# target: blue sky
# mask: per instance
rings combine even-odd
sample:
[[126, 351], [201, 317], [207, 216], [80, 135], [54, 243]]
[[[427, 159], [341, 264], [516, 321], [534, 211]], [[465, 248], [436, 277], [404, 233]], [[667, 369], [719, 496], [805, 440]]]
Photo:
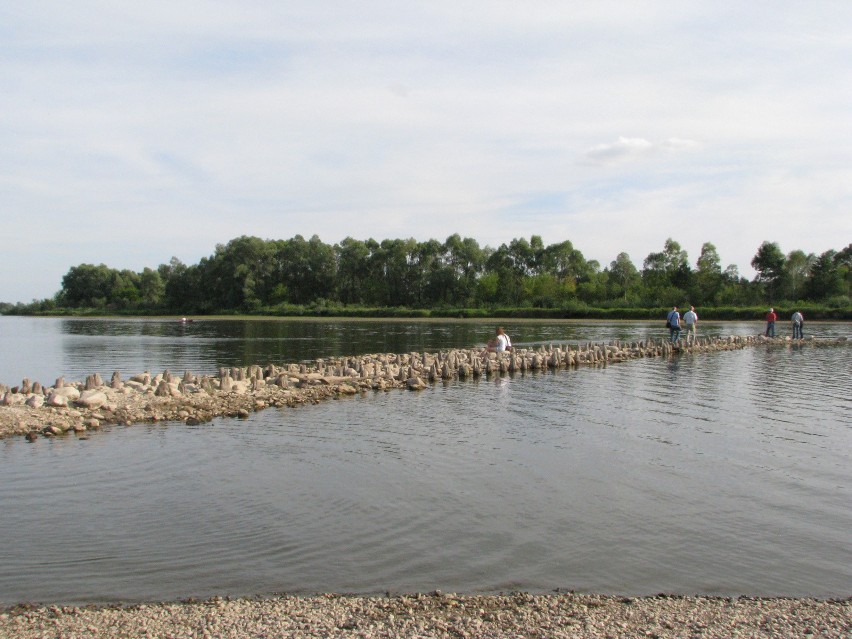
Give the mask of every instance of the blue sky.
[[457, 233], [494, 248], [517, 237], [541, 236], [546, 244], [566, 241], [605, 266], [624, 250], [638, 267], [671, 236], [687, 250], [693, 265], [704, 242], [714, 242], [723, 261], [751, 277], [750, 260], [764, 240], [778, 242], [784, 252], [840, 250], [852, 241], [852, 5], [848, 0], [803, 2], [660, 1], [422, 2], [171, 1], [167, 2], [0, 0], [0, 295], [0, 301], [27, 301], [53, 296], [69, 267], [85, 262], [138, 271], [177, 258], [190, 265], [240, 234], [275, 239], [317, 235], [329, 245], [350, 237], [438, 239]]

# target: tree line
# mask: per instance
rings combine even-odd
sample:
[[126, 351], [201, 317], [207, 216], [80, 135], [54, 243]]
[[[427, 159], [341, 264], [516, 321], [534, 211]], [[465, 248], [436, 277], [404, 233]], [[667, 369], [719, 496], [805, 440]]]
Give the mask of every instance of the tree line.
[[189, 266], [177, 260], [138, 272], [85, 263], [69, 268], [55, 297], [25, 305], [0, 304], [3, 313], [45, 312], [80, 309], [113, 312], [208, 314], [227, 312], [289, 314], [295, 309], [345, 308], [474, 309], [517, 308], [567, 309], [584, 307], [634, 309], [690, 304], [699, 307], [742, 307], [807, 301], [832, 308], [849, 308], [852, 295], [852, 245], [815, 255], [796, 250], [785, 254], [775, 242], [762, 242], [750, 264], [758, 274], [751, 280], [741, 276], [736, 265], [723, 266], [715, 245], [705, 242], [694, 264], [677, 241], [667, 238], [661, 251], [649, 254], [638, 269], [627, 253], [620, 253], [606, 266], [587, 259], [569, 240], [545, 246], [540, 236], [515, 239], [494, 249], [454, 233], [443, 242], [432, 239], [421, 242], [413, 239], [357, 240], [350, 237], [331, 246], [315, 235], [307, 241], [300, 235], [281, 241], [242, 236], [216, 246], [214, 253]]

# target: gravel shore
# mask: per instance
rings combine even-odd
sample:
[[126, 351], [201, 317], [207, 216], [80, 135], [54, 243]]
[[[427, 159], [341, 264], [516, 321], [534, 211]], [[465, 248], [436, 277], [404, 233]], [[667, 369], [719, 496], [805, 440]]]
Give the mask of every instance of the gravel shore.
[[0, 638], [67, 639], [88, 637], [213, 638], [446, 638], [694, 638], [852, 638], [852, 600], [777, 599], [662, 596], [635, 598], [568, 594], [534, 595], [524, 593], [482, 596], [434, 593], [391, 597], [366, 597], [323, 595], [306, 597], [284, 596], [260, 599], [215, 599], [199, 602], [149, 604], [126, 607], [17, 607], [0, 613]]

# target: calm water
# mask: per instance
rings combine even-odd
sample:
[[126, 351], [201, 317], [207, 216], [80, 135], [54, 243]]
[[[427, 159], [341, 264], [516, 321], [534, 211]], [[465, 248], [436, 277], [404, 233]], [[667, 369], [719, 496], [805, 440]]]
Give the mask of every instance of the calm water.
[[[20, 438], [0, 441], [0, 603], [130, 601], [281, 592], [360, 592], [547, 590], [558, 588], [621, 594], [677, 593], [848, 596], [852, 590], [852, 399], [849, 388], [850, 348], [761, 348], [668, 360], [645, 360], [596, 369], [520, 375], [434, 385], [427, 391], [372, 394], [287, 410], [268, 409], [244, 421], [222, 419], [197, 427], [173, 424], [109, 429], [86, 436], [26, 443]], [[0, 381], [79, 379], [92, 372], [159, 370], [211, 372], [221, 365], [289, 361], [363, 352], [435, 350], [484, 342], [493, 329], [490, 323], [356, 322], [203, 322], [184, 327], [173, 322], [0, 319]], [[659, 323], [506, 323], [515, 343], [592, 341], [660, 335]], [[758, 333], [762, 324], [705, 324], [702, 331], [719, 334]], [[822, 335], [849, 335], [849, 324], [811, 324]]]

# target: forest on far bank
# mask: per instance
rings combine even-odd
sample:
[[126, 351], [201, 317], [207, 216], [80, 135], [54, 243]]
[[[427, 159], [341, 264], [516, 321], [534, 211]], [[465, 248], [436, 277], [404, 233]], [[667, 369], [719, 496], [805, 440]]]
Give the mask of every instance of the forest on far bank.
[[24, 304], [0, 303], [1, 314], [158, 314], [203, 315], [222, 314], [315, 315], [492, 316], [496, 314], [550, 317], [643, 317], [674, 305], [710, 309], [720, 319], [738, 319], [736, 310], [775, 306], [782, 309], [811, 308], [820, 316], [852, 320], [852, 244], [817, 255], [795, 250], [785, 254], [777, 243], [766, 241], [759, 246], [751, 263], [757, 275], [751, 280], [740, 276], [737, 265], [723, 266], [715, 245], [706, 241], [694, 263], [676, 240], [667, 239], [661, 251], [648, 254], [639, 269], [625, 252], [606, 265], [588, 259], [568, 241], [545, 246], [540, 236], [515, 239], [494, 249], [454, 233], [443, 242], [435, 240], [393, 239], [364, 241], [347, 238], [334, 246], [322, 242], [316, 235], [306, 241], [300, 234], [284, 241], [242, 236], [216, 246], [213, 254], [189, 266], [177, 259], [137, 272], [90, 264], [73, 265], [62, 279], [60, 290], [51, 298]]

